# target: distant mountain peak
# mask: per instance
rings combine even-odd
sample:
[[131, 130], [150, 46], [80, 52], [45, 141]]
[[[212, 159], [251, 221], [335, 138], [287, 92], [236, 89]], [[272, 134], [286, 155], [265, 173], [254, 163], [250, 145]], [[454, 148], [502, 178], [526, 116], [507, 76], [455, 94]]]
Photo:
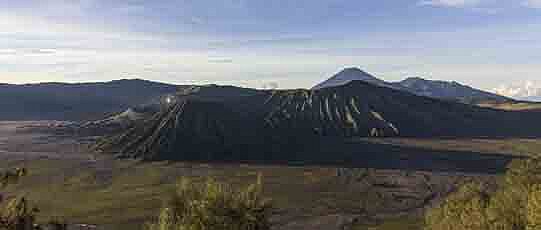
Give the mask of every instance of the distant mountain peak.
[[412, 76], [408, 77], [401, 81], [402, 82], [429, 82], [434, 80], [429, 80], [425, 78], [417, 76]]
[[398, 82], [387, 82], [377, 78], [370, 74], [356, 67], [351, 67], [344, 69], [325, 81], [312, 88], [314, 90], [345, 85], [346, 85], [354, 81], [360, 81], [379, 86], [407, 92], [422, 96], [446, 100], [457, 101], [468, 104], [474, 104], [490, 102], [508, 102], [513, 100], [511, 98], [473, 88], [467, 85], [462, 84], [455, 81], [430, 80], [415, 76], [410, 77]]
[[350, 67], [342, 70], [327, 80], [317, 85], [312, 88], [314, 90], [330, 87], [340, 86], [347, 84], [352, 81], [363, 81], [371, 83], [378, 85], [386, 85], [386, 82], [385, 82], [366, 72], [356, 67]]
[[457, 101], [468, 104], [473, 104], [489, 102], [506, 102], [512, 99], [492, 93], [473, 88], [470, 86], [459, 83], [455, 81], [427, 80], [419, 77], [409, 77], [402, 81], [395, 83], [401, 86], [405, 90], [418, 95], [442, 99]]
[[[346, 68], [345, 68], [336, 75], [345, 74], [359, 74], [372, 76], [363, 70], [357, 67], [348, 67]], [[376, 77], [371, 76], [374, 78]]]

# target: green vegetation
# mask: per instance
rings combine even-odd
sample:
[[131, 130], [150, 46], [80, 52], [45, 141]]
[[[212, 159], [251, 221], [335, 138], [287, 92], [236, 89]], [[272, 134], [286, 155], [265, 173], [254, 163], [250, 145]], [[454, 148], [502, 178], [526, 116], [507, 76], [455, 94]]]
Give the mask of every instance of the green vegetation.
[[533, 157], [541, 157], [541, 139], [537, 138], [509, 138], [497, 139], [475, 138], [435, 138], [431, 139], [411, 138], [385, 138], [381, 139], [365, 138], [355, 139], [355, 141], [361, 141], [379, 144], [389, 144], [407, 147], [413, 147], [431, 150], [440, 151], [444, 150], [449, 151], [463, 151], [475, 153], [492, 153], [518, 156]]
[[485, 185], [478, 183], [470, 183], [463, 186], [455, 193], [446, 198], [442, 204], [427, 212], [425, 221], [427, 230], [490, 230], [494, 229], [501, 230], [528, 230], [541, 229], [541, 159], [537, 158], [522, 160], [517, 160], [511, 163], [510, 167], [503, 180], [496, 191], [492, 191]]
[[271, 207], [269, 201], [263, 197], [261, 180], [259, 178], [257, 183], [249, 186], [244, 189], [238, 190], [230, 185], [218, 183], [210, 179], [204, 184], [195, 183], [188, 179], [184, 178], [178, 185], [176, 191], [161, 211], [157, 222], [148, 224], [150, 230], [269, 230], [271, 226], [269, 219], [271, 215]]
[[35, 229], [36, 215], [39, 211], [38, 209], [30, 204], [30, 202], [23, 197], [19, 198], [15, 198], [11, 200], [0, 214], [0, 229], [5, 230], [30, 230]]
[[531, 102], [509, 102], [505, 103], [484, 103], [478, 104], [478, 106], [497, 109], [512, 111], [521, 111], [536, 110], [540, 110], [541, 108], [541, 103]]
[[[22, 197], [17, 197], [10, 200], [6, 206], [0, 212], [0, 230], [29, 230], [34, 229], [35, 217], [38, 209], [34, 207], [30, 204], [26, 198]], [[27, 170], [23, 168], [16, 168], [15, 170], [7, 171], [0, 174], [0, 187], [4, 188], [9, 185], [15, 184], [23, 177], [27, 175]], [[0, 203], [4, 201], [4, 199], [0, 193]]]
[[255, 181], [260, 173], [264, 177], [262, 194], [266, 197], [272, 197], [273, 206], [279, 208], [280, 215], [285, 215], [278, 224], [307, 221], [334, 213], [356, 213], [359, 208], [359, 195], [344, 187], [344, 183], [336, 181], [336, 169], [321, 167], [296, 167], [229, 164], [203, 164], [174, 162], [140, 162], [128, 160], [118, 160], [93, 164], [72, 160], [41, 159], [23, 162], [13, 160], [0, 161], [0, 167], [9, 167], [24, 166], [32, 169], [32, 173], [17, 184], [6, 188], [6, 192], [25, 194], [40, 210], [37, 222], [47, 223], [49, 219], [59, 216], [74, 224], [91, 224], [106, 229], [129, 229], [140, 230], [162, 210], [164, 201], [177, 186], [177, 178], [186, 177], [194, 183], [204, 184], [207, 178], [213, 178], [217, 181], [228, 184], [237, 191], [241, 191]]
[[[17, 194], [15, 198], [10, 199], [5, 206], [0, 206], [3, 210], [0, 210], [0, 230], [39, 230], [44, 229], [42, 225], [37, 224], [37, 214], [39, 213], [39, 209], [23, 195]], [[13, 185], [18, 183], [22, 177], [24, 177], [28, 175], [26, 168], [16, 168], [15, 170], [7, 171], [0, 174], [0, 187], [4, 188], [9, 185]], [[67, 229], [67, 225], [64, 222], [57, 219], [52, 219], [46, 224], [50, 230], [63, 230]], [[0, 205], [2, 205], [3, 199], [0, 193]]]
[[359, 224], [353, 226], [352, 230], [418, 230], [422, 229], [423, 222], [422, 219], [411, 217], [400, 217], [398, 218], [388, 218], [378, 223]]
[[12, 184], [16, 184], [19, 180], [21, 178], [27, 175], [27, 170], [24, 168], [16, 168], [15, 170], [3, 172], [4, 173], [0, 173], [0, 188], [4, 188], [8, 185]]

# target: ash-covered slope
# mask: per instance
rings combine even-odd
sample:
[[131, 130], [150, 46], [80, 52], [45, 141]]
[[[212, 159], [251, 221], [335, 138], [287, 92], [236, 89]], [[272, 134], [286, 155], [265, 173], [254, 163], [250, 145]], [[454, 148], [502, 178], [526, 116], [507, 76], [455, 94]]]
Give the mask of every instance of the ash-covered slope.
[[125, 133], [114, 138], [108, 142], [103, 143], [109, 148], [113, 147], [125, 157], [142, 157], [148, 159], [159, 159], [163, 158], [174, 159], [213, 159], [233, 153], [235, 148], [240, 147], [243, 143], [250, 144], [256, 129], [252, 126], [257, 124], [246, 117], [243, 119], [242, 115], [218, 102], [195, 99], [187, 99], [178, 101], [162, 111], [149, 120]]
[[450, 136], [456, 137], [503, 136], [529, 135], [540, 132], [538, 123], [524, 125], [526, 120], [537, 119], [534, 115], [523, 113], [509, 112], [487, 109], [449, 101], [443, 101], [375, 85], [361, 81], [353, 81], [345, 85], [317, 90], [258, 90], [232, 87], [216, 86], [193, 87], [179, 92], [152, 118], [140, 122], [134, 127], [119, 135], [103, 139], [96, 145], [96, 149], [103, 152], [114, 153], [119, 156], [150, 159], [203, 160], [255, 159], [261, 160], [288, 157], [298, 149], [308, 149], [312, 142], [332, 139], [342, 139], [346, 137], [389, 137], [396, 136], [419, 137]]
[[150, 159], [216, 160], [233, 158], [232, 154], [237, 154], [239, 148], [247, 151], [261, 144], [256, 142], [262, 140], [257, 134], [262, 133], [261, 128], [264, 123], [260, 122], [262, 115], [259, 108], [266, 92], [256, 90], [226, 86], [210, 86], [194, 86], [179, 91], [176, 95], [169, 98], [167, 104], [163, 104], [161, 110], [149, 119], [140, 122], [122, 134], [103, 139], [95, 146], [98, 150], [117, 154], [121, 157], [128, 157]]
[[103, 119], [93, 121], [77, 122], [71, 124], [66, 127], [60, 127], [60, 131], [66, 131], [82, 135], [101, 135], [121, 132], [126, 129], [131, 127], [141, 121], [151, 118], [155, 114], [160, 111], [162, 105], [168, 97], [165, 95], [155, 102], [141, 105], [131, 108]]

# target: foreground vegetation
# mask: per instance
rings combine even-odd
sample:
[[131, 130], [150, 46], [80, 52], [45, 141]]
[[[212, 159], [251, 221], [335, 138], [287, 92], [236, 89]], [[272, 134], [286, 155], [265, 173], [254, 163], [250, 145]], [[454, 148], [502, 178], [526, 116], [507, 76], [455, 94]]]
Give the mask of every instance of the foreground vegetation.
[[[2, 203], [9, 199], [3, 196], [6, 196], [0, 193], [0, 205], [5, 205], [5, 206], [0, 212], [0, 230], [31, 230], [34, 228], [35, 220], [35, 214], [37, 213], [37, 209], [32, 207], [27, 200], [23, 197], [17, 197], [10, 199], [7, 203], [7, 205]], [[17, 168], [17, 169], [4, 172], [0, 172], [0, 188], [4, 188], [12, 184], [16, 184], [22, 177], [26, 176], [27, 172], [25, 168]]]
[[537, 158], [514, 161], [511, 165], [504, 178], [496, 189], [492, 189], [486, 185], [478, 183], [470, 183], [463, 186], [455, 193], [451, 195], [440, 205], [429, 211], [426, 215], [426, 230], [536, 230], [541, 229], [541, 159]]
[[151, 223], [147, 226], [149, 230], [268, 230], [271, 228], [270, 217], [272, 216], [270, 202], [263, 197], [261, 180], [259, 178], [257, 183], [249, 186], [243, 189], [236, 189], [229, 185], [210, 180], [203, 184], [194, 183], [190, 180], [185, 178], [176, 186], [178, 187], [161, 211], [157, 222]]
[[[6, 203], [8, 204], [1, 204], [7, 199], [0, 192], [0, 204], [2, 208], [0, 211], [0, 230], [41, 230], [45, 228], [51, 230], [66, 230], [67, 226], [66, 224], [57, 219], [51, 219], [45, 224], [37, 224], [37, 214], [39, 213], [39, 209], [35, 206], [23, 195], [17, 194]], [[24, 177], [28, 174], [27, 169], [23, 168], [15, 168], [17, 169], [7, 171], [0, 173], [0, 188], [4, 188], [10, 185], [16, 184]]]
[[[290, 212], [297, 210], [297, 214], [291, 212], [291, 219], [312, 216], [323, 216], [333, 212], [358, 213], [361, 206], [354, 190], [345, 190], [344, 183], [336, 183], [335, 169], [282, 167], [198, 165], [162, 163], [143, 163], [120, 161], [113, 167], [109, 177], [97, 169], [84, 169], [82, 165], [47, 160], [28, 163], [33, 173], [19, 181], [13, 172], [7, 176], [10, 186], [5, 191], [24, 193], [26, 197], [23, 202], [33, 201], [42, 211], [37, 216], [30, 204], [19, 205], [39, 223], [45, 223], [56, 215], [64, 216], [73, 223], [91, 223], [113, 229], [144, 229], [144, 222], [148, 230], [170, 230], [229, 229], [236, 229], [265, 230], [270, 228], [270, 206], [265, 197], [272, 197], [274, 207]], [[540, 229], [541, 197], [541, 159], [529, 159], [513, 161], [498, 187], [479, 182], [467, 184], [451, 195], [441, 204], [428, 212], [424, 221], [426, 230], [525, 230]], [[407, 229], [418, 230], [423, 228], [421, 220], [406, 217], [370, 223], [360, 223], [352, 229], [367, 229], [388, 230]], [[261, 172], [265, 175], [265, 191], [261, 182], [251, 185], [246, 181], [254, 181]], [[162, 198], [166, 191], [176, 191], [167, 197], [165, 205]], [[57, 178], [60, 171], [64, 177], [47, 181], [42, 178]], [[180, 183], [174, 183], [174, 178], [185, 177]], [[62, 167], [77, 168], [72, 172]], [[217, 178], [208, 181], [204, 178]]]
[[73, 224], [83, 224], [96, 225], [105, 229], [144, 229], [144, 224], [150, 221], [163, 210], [164, 200], [170, 200], [169, 191], [178, 189], [177, 178], [189, 178], [192, 184], [206, 184], [208, 178], [213, 178], [221, 184], [227, 184], [235, 191], [242, 191], [261, 174], [264, 178], [262, 191], [263, 196], [272, 198], [272, 204], [283, 217], [274, 222], [281, 227], [292, 222], [312, 221], [313, 219], [332, 214], [352, 213], [358, 210], [358, 195], [344, 188], [343, 184], [336, 181], [336, 169], [319, 167], [286, 167], [282, 166], [198, 164], [160, 162], [141, 163], [128, 160], [108, 162], [100, 162], [93, 164], [76, 161], [43, 159], [22, 162], [16, 161], [0, 161], [0, 167], [9, 168], [25, 166], [33, 172], [17, 184], [6, 188], [6, 193], [23, 193], [40, 208], [41, 212], [37, 217], [38, 221], [46, 223], [50, 219], [59, 215]]

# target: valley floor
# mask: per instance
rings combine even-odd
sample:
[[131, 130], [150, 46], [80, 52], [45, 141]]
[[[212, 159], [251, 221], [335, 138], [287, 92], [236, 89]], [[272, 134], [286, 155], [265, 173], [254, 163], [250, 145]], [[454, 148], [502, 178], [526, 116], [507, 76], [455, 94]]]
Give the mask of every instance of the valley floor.
[[[360, 139], [350, 140], [348, 146], [338, 150], [326, 150], [331, 154], [335, 151], [349, 151], [357, 157], [367, 157], [367, 162], [358, 164], [359, 168], [341, 166], [335, 162], [329, 165], [307, 164], [286, 165], [240, 164], [216, 164], [173, 162], [142, 162], [131, 160], [117, 160], [106, 157], [89, 154], [85, 148], [92, 138], [60, 136], [35, 131], [35, 127], [53, 127], [57, 122], [0, 122], [0, 169], [26, 166], [30, 171], [30, 176], [24, 179], [20, 185], [9, 188], [8, 193], [24, 193], [40, 207], [43, 220], [51, 216], [63, 217], [71, 223], [96, 225], [101, 229], [141, 229], [144, 223], [156, 215], [164, 199], [181, 176], [203, 181], [210, 177], [237, 185], [243, 185], [254, 182], [259, 174], [263, 176], [265, 192], [274, 202], [276, 209], [275, 223], [278, 230], [315, 229], [334, 230], [343, 225], [357, 225], [355, 229], [363, 229], [368, 226], [374, 229], [386, 230], [399, 229], [420, 229], [420, 218], [422, 211], [466, 181], [479, 180], [494, 182], [504, 170], [504, 163], [513, 157], [530, 155], [541, 149], [541, 139], [478, 139], [472, 140], [450, 139]], [[385, 159], [372, 159], [376, 154], [390, 157], [389, 163], [385, 165]], [[416, 161], [430, 162], [422, 164]]]

